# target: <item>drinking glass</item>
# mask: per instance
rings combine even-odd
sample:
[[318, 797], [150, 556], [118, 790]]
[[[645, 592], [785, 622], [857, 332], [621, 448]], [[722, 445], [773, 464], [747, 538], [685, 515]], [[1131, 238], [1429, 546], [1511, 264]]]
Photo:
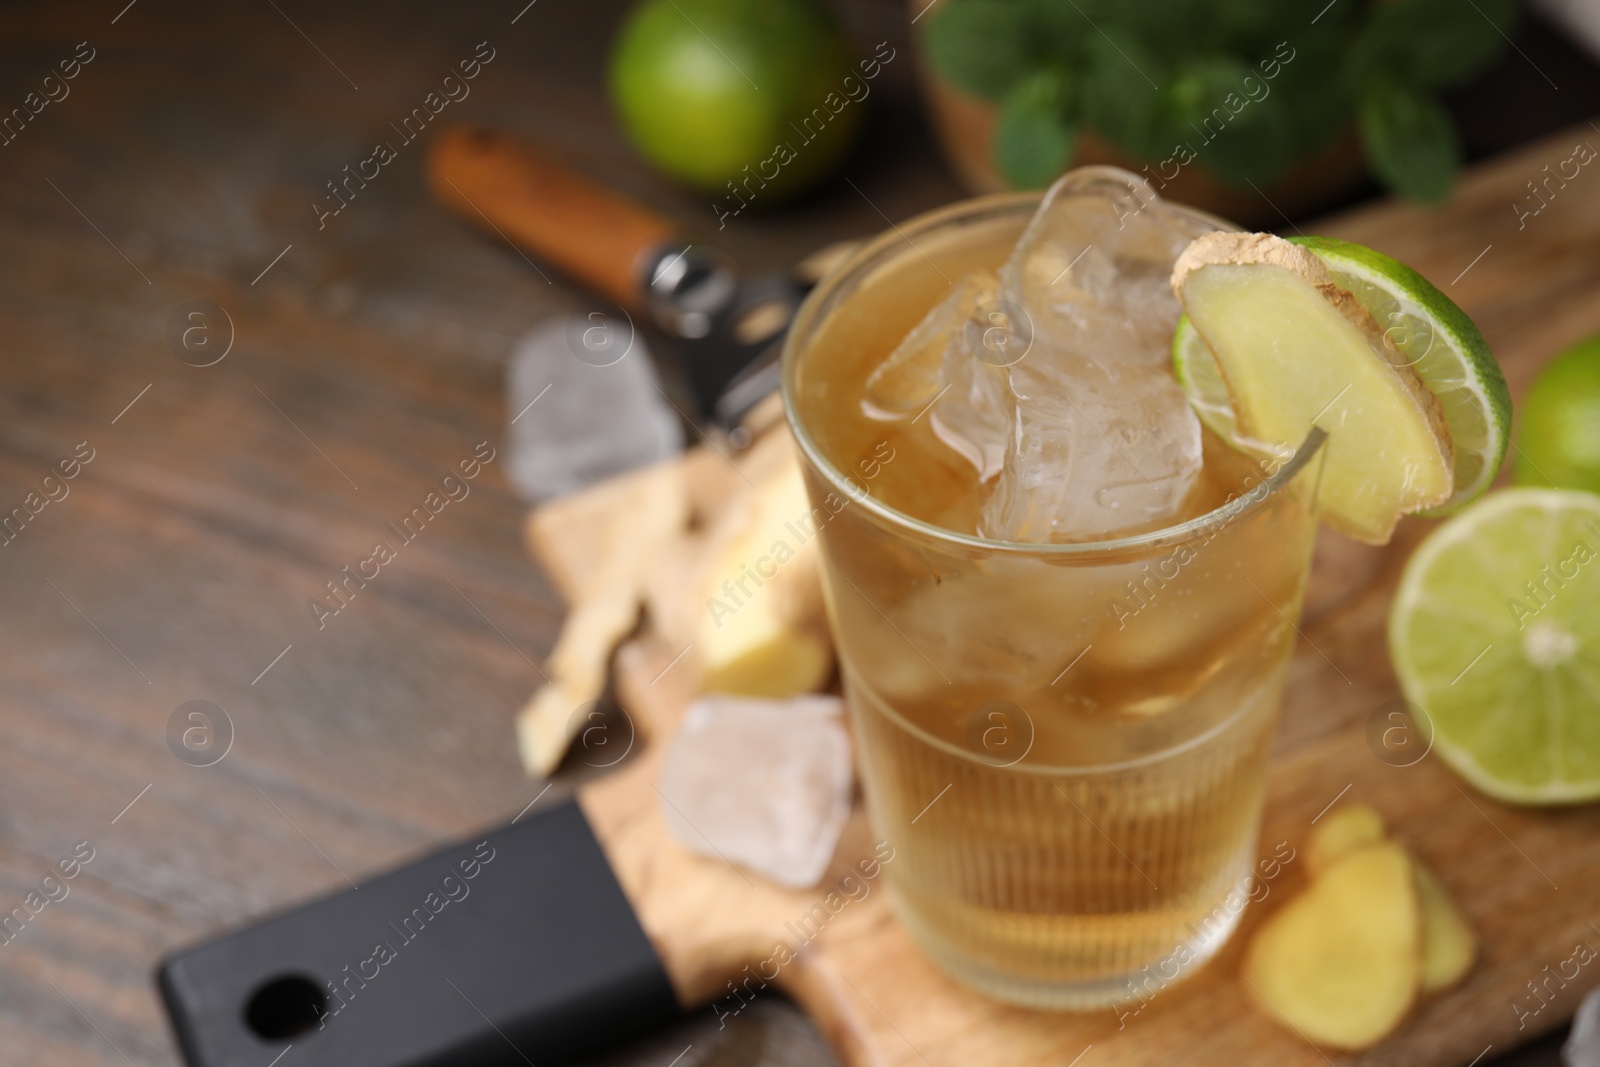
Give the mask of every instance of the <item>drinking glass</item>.
[[1039, 203], [1037, 194], [1003, 194], [958, 204], [902, 224], [865, 245], [815, 290], [794, 323], [783, 354], [784, 403], [800, 452], [824, 567], [824, 585], [871, 821], [896, 852], [885, 871], [900, 920], [925, 952], [957, 978], [1000, 999], [1036, 1007], [1081, 1009], [1146, 999], [1191, 973], [1227, 941], [1252, 885], [1269, 749], [1312, 553], [1320, 430], [1290, 456], [1262, 462], [1229, 449], [1206, 432], [1206, 475], [1219, 486], [1217, 506], [1184, 522], [1115, 539], [1063, 544], [1007, 543], [935, 525], [891, 507], [874, 488], [907, 446], [909, 428], [865, 419], [845, 403], [863, 370], [882, 358], [963, 272], [1000, 264]]

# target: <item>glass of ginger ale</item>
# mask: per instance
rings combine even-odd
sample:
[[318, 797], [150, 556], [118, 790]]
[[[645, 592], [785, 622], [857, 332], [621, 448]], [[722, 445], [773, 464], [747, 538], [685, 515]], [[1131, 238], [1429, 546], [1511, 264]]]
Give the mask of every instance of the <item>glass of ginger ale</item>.
[[1267, 758], [1314, 542], [1320, 434], [1266, 462], [1229, 449], [1195, 413], [1173, 376], [1170, 354], [1180, 309], [1168, 285], [1174, 259], [1195, 235], [1230, 225], [1162, 201], [1137, 177], [1103, 166], [1072, 171], [1047, 194], [1002, 194], [966, 202], [907, 221], [866, 244], [814, 291], [794, 323], [784, 351], [784, 396], [821, 538], [825, 592], [872, 822], [897, 853], [887, 872], [900, 919], [926, 953], [960, 980], [1006, 1001], [1038, 1007], [1082, 1009], [1148, 999], [1210, 958], [1232, 933], [1255, 867]]

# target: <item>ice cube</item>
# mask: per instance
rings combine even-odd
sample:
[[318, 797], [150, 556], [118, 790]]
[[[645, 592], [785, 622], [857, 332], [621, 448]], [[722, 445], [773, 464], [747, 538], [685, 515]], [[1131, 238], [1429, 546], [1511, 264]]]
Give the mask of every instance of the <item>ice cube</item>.
[[933, 402], [942, 388], [941, 372], [945, 351], [951, 339], [962, 332], [962, 325], [982, 300], [991, 299], [999, 283], [991, 272], [965, 276], [957, 281], [943, 299], [930, 310], [868, 377], [864, 394], [864, 411], [870, 417], [882, 420], [895, 420], [914, 415]]
[[1201, 468], [1202, 452], [1199, 423], [1181, 392], [1163, 368], [1138, 376], [1121, 367], [1115, 376], [1098, 360], [1078, 361], [1073, 353], [1042, 351], [1035, 340], [1036, 362], [1011, 368], [1012, 417], [1004, 469], [980, 516], [980, 530], [987, 536], [1013, 541], [1040, 542], [1084, 540], [1147, 528], [1173, 516], [1184, 503]]
[[790, 888], [814, 886], [826, 870], [850, 810], [853, 776], [850, 740], [841, 720], [842, 702], [835, 696], [811, 695], [773, 701], [712, 694], [693, 703], [664, 760], [658, 785], [662, 812], [669, 831], [686, 849], [738, 864]]
[[507, 368], [507, 468], [511, 483], [522, 497], [535, 503], [580, 489], [608, 477], [651, 464], [681, 452], [684, 442], [681, 418], [664, 399], [644, 339], [634, 337], [633, 324], [596, 315], [573, 316], [544, 323], [519, 341]]
[[1561, 1049], [1562, 1062], [1567, 1067], [1600, 1067], [1600, 988], [1587, 994], [1577, 1010], [1569, 1036]]
[[972, 464], [982, 482], [988, 481], [1001, 472], [1005, 457], [1010, 400], [1006, 368], [1016, 348], [1028, 343], [1011, 329], [1009, 309], [998, 297], [998, 291], [991, 290], [964, 323], [961, 331], [945, 348], [942, 370], [943, 391], [930, 415], [931, 427], [940, 440]]
[[881, 420], [919, 419], [926, 411], [936, 436], [972, 464], [982, 481], [994, 477], [1003, 464], [1007, 421], [1007, 389], [1002, 358], [973, 348], [991, 325], [983, 316], [991, 314], [998, 297], [999, 279], [992, 271], [964, 276], [867, 378], [863, 407], [867, 416]]
[[1002, 271], [1000, 300], [1024, 309], [1032, 342], [1026, 355], [1008, 368], [1007, 439], [1003, 470], [983, 510], [979, 529], [987, 536], [1013, 541], [1046, 542], [1102, 538], [1154, 527], [1179, 515], [1202, 465], [1200, 425], [1172, 375], [1169, 351], [1180, 308], [1167, 283], [1174, 260], [1207, 225], [1169, 210], [1141, 178], [1109, 167], [1090, 167], [1068, 173], [1050, 190]]
[[[1002, 295], [1028, 309], [1035, 333], [1070, 339], [1087, 330], [1088, 340], [1132, 342], [1132, 351], [1085, 352], [1106, 359], [1112, 370], [1125, 361], [1166, 364], [1179, 306], [1169, 284], [1172, 263], [1194, 238], [1217, 227], [1169, 208], [1143, 179], [1117, 168], [1100, 166], [1073, 169], [1050, 189], [1001, 272]], [[1153, 328], [1160, 336], [1161, 350], [1153, 351], [1148, 343]]]

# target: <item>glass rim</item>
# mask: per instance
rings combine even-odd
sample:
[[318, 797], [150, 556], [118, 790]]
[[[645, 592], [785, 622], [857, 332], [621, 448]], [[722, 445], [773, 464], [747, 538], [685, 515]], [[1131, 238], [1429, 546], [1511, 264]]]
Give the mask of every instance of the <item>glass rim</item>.
[[[1123, 537], [1076, 542], [1044, 543], [1005, 541], [943, 528], [892, 507], [852, 483], [819, 449], [796, 410], [794, 384], [802, 348], [846, 285], [889, 261], [892, 249], [903, 243], [917, 253], [912, 238], [954, 223], [975, 222], [1037, 208], [1045, 195], [1035, 191], [992, 193], [924, 212], [867, 240], [813, 288], [802, 303], [784, 339], [781, 355], [781, 397], [786, 419], [800, 450], [836, 491], [890, 525], [951, 547], [997, 555], [1066, 557], [1110, 555], [1122, 551], [1160, 548], [1183, 543], [1212, 532], [1255, 510], [1293, 480], [1321, 450], [1327, 434], [1315, 425], [1288, 459], [1255, 486], [1229, 498], [1215, 508], [1179, 523]], [[1163, 201], [1168, 207], [1219, 225], [1219, 229], [1238, 228], [1207, 212]]]

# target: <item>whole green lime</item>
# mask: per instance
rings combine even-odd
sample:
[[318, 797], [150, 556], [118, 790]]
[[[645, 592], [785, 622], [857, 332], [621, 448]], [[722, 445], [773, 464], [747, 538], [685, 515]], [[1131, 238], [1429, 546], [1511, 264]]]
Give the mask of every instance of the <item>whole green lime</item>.
[[644, 0], [629, 14], [614, 47], [609, 70], [610, 95], [637, 150], [661, 170], [690, 187], [723, 194], [730, 210], [743, 201], [774, 201], [796, 194], [829, 174], [852, 145], [872, 85], [853, 65], [844, 36], [828, 10], [813, 0]]
[[1541, 372], [1526, 393], [1521, 407], [1521, 426], [1515, 480], [1521, 484], [1588, 490], [1600, 494], [1600, 334], [1567, 349]]

